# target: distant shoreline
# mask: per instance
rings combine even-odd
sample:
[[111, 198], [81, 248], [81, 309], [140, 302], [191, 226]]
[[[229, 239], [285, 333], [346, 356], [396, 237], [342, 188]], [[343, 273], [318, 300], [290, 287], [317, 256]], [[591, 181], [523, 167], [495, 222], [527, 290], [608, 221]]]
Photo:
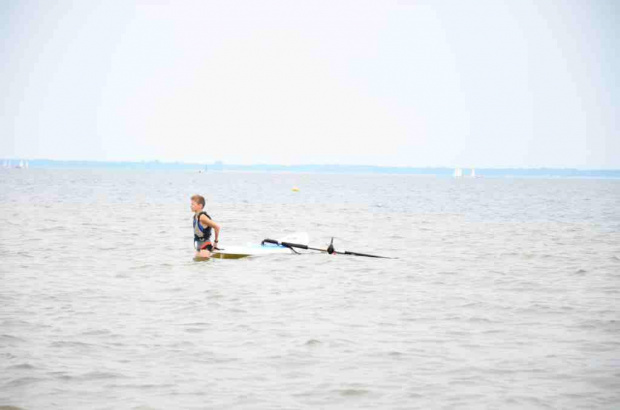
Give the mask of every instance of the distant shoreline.
[[[312, 164], [296, 165], [261, 164], [251, 165], [225, 164], [221, 162], [207, 164], [176, 162], [147, 161], [135, 162], [113, 161], [84, 161], [76, 160], [66, 161], [42, 159], [27, 160], [29, 168], [42, 169], [126, 169], [149, 170], [193, 170], [205, 172], [239, 171], [252, 172], [328, 173], [333, 174], [384, 174], [453, 176], [456, 169], [447, 167], [397, 167], [362, 165], [316, 165]], [[495, 177], [508, 176], [531, 177], [573, 177], [620, 178], [620, 170], [614, 169], [541, 168], [475, 168], [476, 177]], [[15, 168], [23, 159], [7, 159], [0, 159], [0, 166]], [[463, 178], [470, 178], [471, 168], [462, 168]]]

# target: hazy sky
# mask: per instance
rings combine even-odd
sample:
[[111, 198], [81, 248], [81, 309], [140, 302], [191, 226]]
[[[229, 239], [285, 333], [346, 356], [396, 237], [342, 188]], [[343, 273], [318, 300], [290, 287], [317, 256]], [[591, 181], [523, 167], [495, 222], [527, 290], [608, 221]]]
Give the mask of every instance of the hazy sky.
[[620, 1], [573, 0], [371, 1], [29, 1], [0, 1], [0, 157], [112, 160], [145, 160], [291, 164], [326, 163], [413, 166], [620, 168]]

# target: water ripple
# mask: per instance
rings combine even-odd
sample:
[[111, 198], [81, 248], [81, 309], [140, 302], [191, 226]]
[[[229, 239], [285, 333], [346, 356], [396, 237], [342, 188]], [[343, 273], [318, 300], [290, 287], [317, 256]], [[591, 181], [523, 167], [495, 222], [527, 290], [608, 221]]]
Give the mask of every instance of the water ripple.
[[[32, 408], [137, 408], [285, 408], [619, 408], [620, 273], [620, 181], [598, 180], [441, 179], [398, 176], [231, 173], [199, 174], [180, 172], [28, 170], [0, 180], [0, 256], [0, 404]], [[396, 260], [378, 260], [310, 253], [269, 258], [194, 262], [187, 199], [194, 192], [209, 193], [209, 211], [223, 224], [222, 243], [245, 243], [307, 230], [316, 246], [326, 246], [334, 235], [337, 248], [397, 256]], [[48, 218], [48, 225], [32, 220], [33, 194]], [[289, 193], [292, 185], [304, 187], [296, 196]]]

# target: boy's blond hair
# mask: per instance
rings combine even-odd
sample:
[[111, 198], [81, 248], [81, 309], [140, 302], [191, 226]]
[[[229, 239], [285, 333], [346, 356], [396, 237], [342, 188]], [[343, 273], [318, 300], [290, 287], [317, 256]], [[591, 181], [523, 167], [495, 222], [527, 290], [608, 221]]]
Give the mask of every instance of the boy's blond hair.
[[191, 200], [197, 203], [198, 204], [202, 205], [203, 209], [205, 205], [205, 200], [203, 196], [199, 195], [196, 194], [191, 197]]

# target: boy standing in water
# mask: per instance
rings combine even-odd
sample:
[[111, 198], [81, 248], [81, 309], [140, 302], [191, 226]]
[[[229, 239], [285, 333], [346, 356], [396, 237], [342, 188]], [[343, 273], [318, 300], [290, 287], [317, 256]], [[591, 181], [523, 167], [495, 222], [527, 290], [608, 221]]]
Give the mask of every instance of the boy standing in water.
[[[221, 227], [211, 219], [211, 217], [204, 211], [205, 201], [204, 197], [197, 195], [193, 195], [191, 198], [191, 209], [194, 213], [193, 221], [194, 235], [194, 245], [197, 251], [196, 257], [207, 258], [211, 256], [213, 250], [217, 248], [219, 235]], [[215, 231], [215, 237], [213, 242], [211, 242], [211, 238], [212, 230]]]

